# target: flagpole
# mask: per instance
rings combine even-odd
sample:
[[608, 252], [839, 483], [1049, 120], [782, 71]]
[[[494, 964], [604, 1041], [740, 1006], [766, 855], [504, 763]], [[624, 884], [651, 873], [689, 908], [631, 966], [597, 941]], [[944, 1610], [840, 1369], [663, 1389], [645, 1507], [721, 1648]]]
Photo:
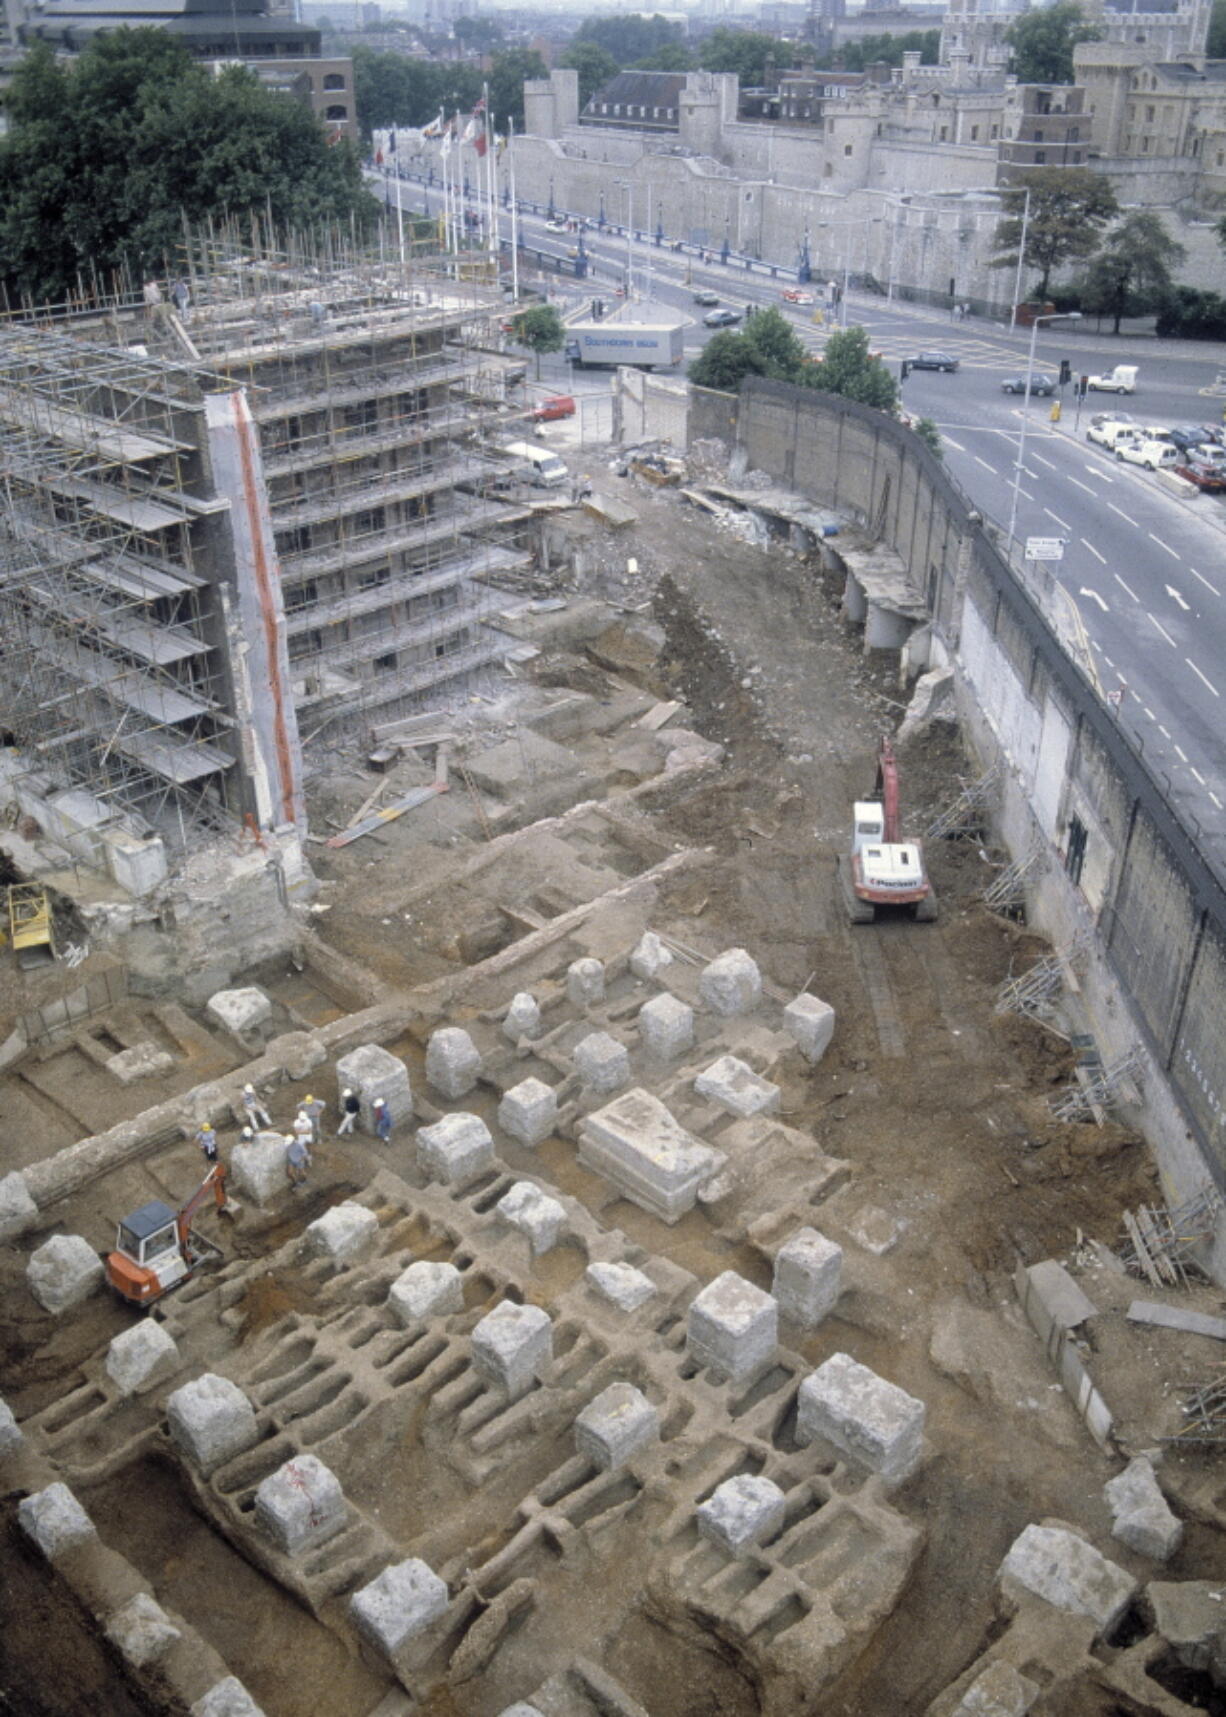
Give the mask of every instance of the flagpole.
[[499, 251], [499, 239], [494, 150], [492, 144], [492, 131], [487, 82], [483, 86], [483, 116], [485, 147], [483, 154], [489, 214], [489, 222], [487, 234], [488, 249], [494, 264], [495, 284], [497, 279]]
[[519, 296], [519, 266], [518, 262], [519, 232], [518, 202], [516, 188], [515, 161], [513, 149], [514, 134], [513, 117], [509, 115], [507, 145], [509, 165], [509, 175], [511, 210], [512, 291], [513, 303], [518, 304]]

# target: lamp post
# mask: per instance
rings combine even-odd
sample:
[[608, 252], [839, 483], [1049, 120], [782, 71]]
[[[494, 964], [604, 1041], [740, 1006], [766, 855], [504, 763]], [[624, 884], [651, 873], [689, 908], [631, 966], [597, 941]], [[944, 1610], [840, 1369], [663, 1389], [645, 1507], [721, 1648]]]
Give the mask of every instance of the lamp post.
[[555, 216], [554, 189], [554, 179], [551, 174], [549, 182], [549, 200], [547, 214], [547, 218], [552, 221]]
[[802, 285], [809, 283], [812, 276], [809, 227], [805, 226], [797, 274], [798, 283]]
[[633, 254], [633, 189], [632, 182], [627, 179], [614, 181], [618, 186], [625, 189], [627, 198], [626, 247], [626, 273], [625, 286], [627, 302], [630, 297], [632, 286]]
[[1038, 325], [1056, 320], [1081, 320], [1081, 312], [1068, 312], [1035, 317], [1032, 326], [1027, 360], [1025, 392], [1023, 398], [1022, 420], [1012, 490], [1008, 537], [1011, 546], [1016, 524], [1020, 483], [1024, 461]]
[[1025, 248], [1028, 231], [1031, 190], [1028, 185], [1025, 189], [1025, 195], [1016, 271], [1010, 330], [1016, 327], [1017, 314], [1021, 291]]

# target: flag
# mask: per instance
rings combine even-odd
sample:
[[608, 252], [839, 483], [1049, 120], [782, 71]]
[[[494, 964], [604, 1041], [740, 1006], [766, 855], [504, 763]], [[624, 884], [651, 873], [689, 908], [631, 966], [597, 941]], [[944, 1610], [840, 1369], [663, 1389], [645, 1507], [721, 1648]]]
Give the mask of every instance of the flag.
[[451, 151], [452, 143], [452, 138], [450, 128], [444, 134], [440, 150], [440, 158], [444, 160], [448, 158]]
[[475, 118], [470, 118], [464, 130], [460, 140], [461, 144], [467, 144], [475, 142], [478, 134], [478, 126]]
[[422, 129], [422, 137], [433, 140], [441, 136], [444, 129], [443, 113], [441, 109], [435, 120], [431, 122]]
[[475, 116], [483, 114], [486, 107], [486, 100], [484, 94], [478, 99], [471, 113]]
[[483, 129], [477, 133], [474, 141], [474, 147], [479, 158], [484, 158], [488, 145], [487, 137]]
[[381, 148], [376, 151], [375, 160], [375, 166], [381, 166], [384, 164], [384, 155]]

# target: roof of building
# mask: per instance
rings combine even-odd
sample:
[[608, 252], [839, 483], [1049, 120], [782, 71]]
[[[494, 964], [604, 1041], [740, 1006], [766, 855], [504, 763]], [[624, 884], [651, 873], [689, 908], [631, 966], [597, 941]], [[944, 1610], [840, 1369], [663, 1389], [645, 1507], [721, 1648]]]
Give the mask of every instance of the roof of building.
[[1151, 71], [1167, 82], [1184, 85], [1196, 83], [1226, 83], [1226, 60], [1209, 60], [1201, 68], [1182, 62], [1147, 63], [1144, 69]]
[[627, 70], [619, 73], [594, 93], [584, 110], [585, 114], [596, 112], [604, 105], [677, 107], [688, 74], [681, 72], [664, 72], [637, 70]]

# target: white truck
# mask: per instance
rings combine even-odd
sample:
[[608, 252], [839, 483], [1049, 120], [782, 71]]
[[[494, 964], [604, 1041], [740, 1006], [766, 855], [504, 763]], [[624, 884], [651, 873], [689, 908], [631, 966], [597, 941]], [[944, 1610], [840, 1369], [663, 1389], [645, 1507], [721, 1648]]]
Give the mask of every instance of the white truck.
[[1111, 392], [1122, 395], [1134, 393], [1138, 366], [1118, 364], [1103, 375], [1092, 375], [1088, 377], [1087, 386], [1089, 391]]
[[571, 324], [567, 331], [566, 357], [579, 367], [624, 365], [649, 369], [675, 365], [681, 361], [683, 354], [683, 327], [679, 325], [654, 325], [608, 322]]
[[538, 487], [552, 488], [565, 484], [568, 479], [568, 471], [566, 466], [554, 451], [525, 442], [512, 442], [502, 446], [499, 450], [502, 455], [516, 461], [518, 468], [509, 474], [513, 478]]

